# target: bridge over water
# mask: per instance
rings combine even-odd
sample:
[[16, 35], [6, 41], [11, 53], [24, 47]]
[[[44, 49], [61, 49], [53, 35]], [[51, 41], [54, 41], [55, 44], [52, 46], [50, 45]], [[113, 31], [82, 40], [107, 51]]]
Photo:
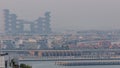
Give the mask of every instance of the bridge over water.
[[1, 51], [6, 52], [14, 52], [18, 51], [16, 52], [23, 51], [120, 51], [120, 49], [83, 49], [71, 50], [37, 50], [39, 49], [31, 50], [33, 49], [29, 50], [21, 50], [23, 49], [19, 50], [18, 49], [12, 50], [6, 50], [2, 49]]
[[5, 53], [6, 53], [6, 52], [10, 54], [12, 54], [10, 53], [14, 54], [12, 53], [20, 55], [21, 57], [21, 55], [24, 56], [32, 56], [45, 57], [48, 56], [46, 57], [50, 56], [48, 57], [59, 56], [72, 56], [79, 57], [77, 56], [84, 57], [102, 57], [100, 56], [105, 57], [112, 57], [110, 56], [115, 57], [119, 57], [120, 55], [120, 49], [82, 49], [78, 50], [0, 50]]

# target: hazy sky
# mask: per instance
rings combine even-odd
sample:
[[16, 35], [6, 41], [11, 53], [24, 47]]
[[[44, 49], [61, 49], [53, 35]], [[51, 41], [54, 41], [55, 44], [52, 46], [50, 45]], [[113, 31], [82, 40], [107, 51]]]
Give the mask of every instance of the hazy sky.
[[0, 0], [0, 11], [2, 11], [2, 9], [10, 9], [12, 13], [16, 13], [17, 14], [19, 19], [24, 19], [29, 20], [31, 21], [36, 19], [40, 16], [44, 16], [44, 12], [49, 11], [51, 11], [51, 24], [52, 30], [82, 30], [99, 29], [120, 29], [120, 0]]

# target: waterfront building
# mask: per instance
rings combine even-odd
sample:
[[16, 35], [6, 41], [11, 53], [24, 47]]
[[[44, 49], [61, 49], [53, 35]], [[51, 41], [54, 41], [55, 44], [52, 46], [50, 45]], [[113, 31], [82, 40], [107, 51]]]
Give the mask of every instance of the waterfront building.
[[10, 68], [9, 62], [10, 63], [9, 59], [7, 55], [9, 54], [7, 53], [3, 53], [1, 50], [1, 46], [0, 49], [0, 68]]

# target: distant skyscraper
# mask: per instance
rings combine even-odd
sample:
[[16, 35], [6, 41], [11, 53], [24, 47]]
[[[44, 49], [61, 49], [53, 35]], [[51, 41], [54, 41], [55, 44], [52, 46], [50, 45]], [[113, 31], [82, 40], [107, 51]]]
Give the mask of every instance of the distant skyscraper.
[[15, 34], [16, 32], [16, 27], [15, 29], [16, 25], [16, 21], [17, 17], [15, 14], [10, 14], [9, 10], [7, 9], [4, 10], [5, 23], [5, 33], [9, 34], [7, 33], [11, 34]]
[[32, 22], [18, 19], [17, 18], [16, 14], [11, 14], [8, 9], [5, 9], [4, 11], [5, 25], [5, 32], [6, 34], [15, 35], [21, 35], [22, 34], [27, 35], [42, 34], [47, 34], [51, 33], [50, 22], [50, 12], [46, 12], [45, 15], [45, 17], [40, 17], [36, 20]]
[[4, 25], [5, 21], [3, 20], [5, 20], [3, 11], [0, 11], [0, 33], [4, 33], [5, 29]]

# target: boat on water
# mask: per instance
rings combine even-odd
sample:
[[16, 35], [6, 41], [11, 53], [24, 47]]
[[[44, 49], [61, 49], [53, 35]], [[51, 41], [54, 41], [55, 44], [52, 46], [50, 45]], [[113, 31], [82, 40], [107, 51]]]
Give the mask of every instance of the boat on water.
[[90, 65], [120, 65], [120, 60], [87, 60], [89, 61], [85, 60], [87, 61], [59, 61], [55, 62], [55, 65], [68, 66], [77, 66]]

